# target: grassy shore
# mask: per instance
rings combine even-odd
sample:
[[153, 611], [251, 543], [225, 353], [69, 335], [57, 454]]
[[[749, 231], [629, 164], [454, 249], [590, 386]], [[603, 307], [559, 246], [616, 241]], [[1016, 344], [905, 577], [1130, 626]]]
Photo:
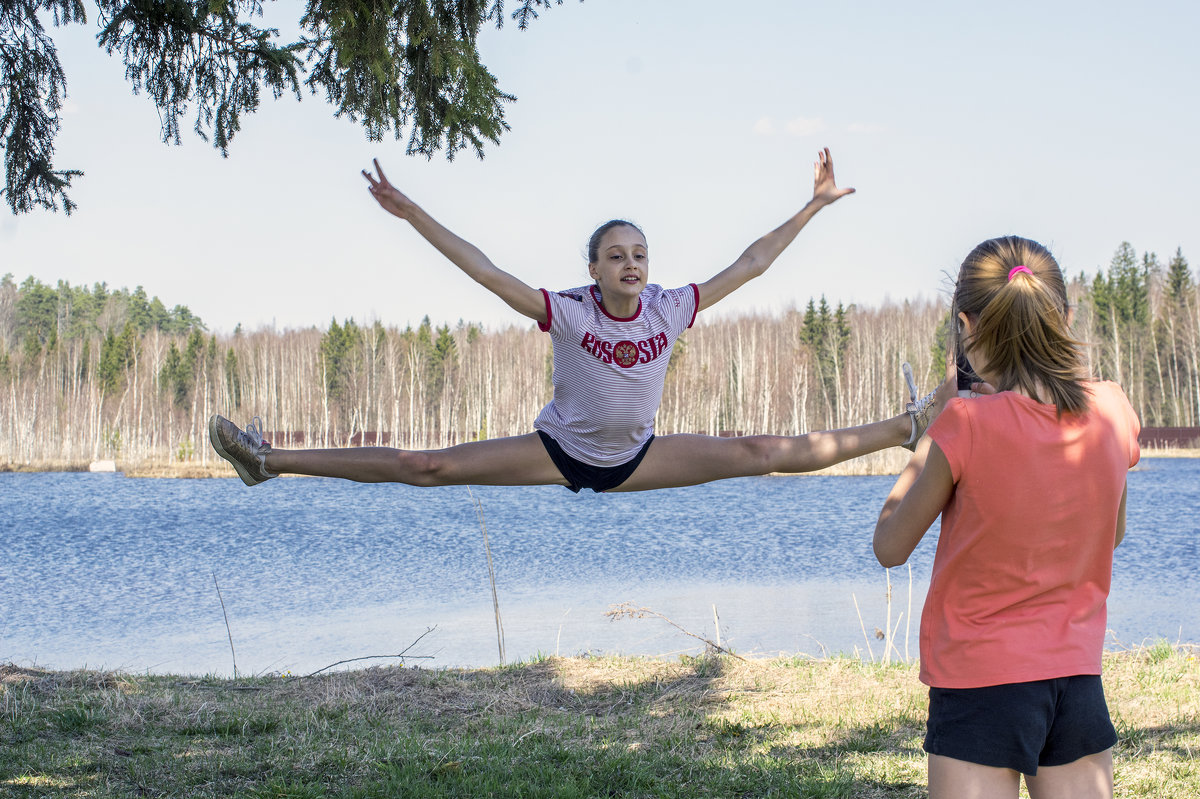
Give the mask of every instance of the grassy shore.
[[[277, 676], [232, 680], [94, 672], [54, 672], [0, 665], [0, 796], [17, 797], [380, 797], [917, 797], [926, 795], [922, 735], [927, 702], [913, 665], [881, 666], [843, 658], [754, 661], [710, 656], [672, 661], [610, 657], [549, 658], [514, 666], [475, 670], [388, 668], [328, 673], [302, 679]], [[1111, 710], [1122, 740], [1115, 751], [1117, 797], [1200, 797], [1200, 661], [1196, 649], [1164, 644], [1106, 656], [1106, 682]]]

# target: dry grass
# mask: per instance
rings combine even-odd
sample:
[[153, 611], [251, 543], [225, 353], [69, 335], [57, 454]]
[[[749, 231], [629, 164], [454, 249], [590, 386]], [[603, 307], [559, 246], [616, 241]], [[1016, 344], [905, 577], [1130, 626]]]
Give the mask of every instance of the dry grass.
[[[516, 666], [477, 670], [369, 669], [298, 679], [267, 677], [236, 681], [0, 667], [0, 795], [16, 797], [119, 796], [383, 797], [388, 796], [743, 796], [924, 797], [922, 738], [927, 698], [912, 665], [881, 667], [849, 659], [784, 659], [745, 662], [723, 656], [680, 659], [550, 658]], [[1193, 649], [1160, 645], [1107, 656], [1106, 677], [1111, 709], [1122, 737], [1116, 752], [1117, 797], [1200, 796], [1200, 663]]]
[[6, 462], [0, 464], [0, 473], [8, 472], [17, 473], [60, 472], [88, 472], [89, 462], [77, 462], [54, 460], [52, 461], [42, 461], [19, 463]]
[[901, 471], [908, 462], [911, 455], [909, 451], [896, 447], [892, 447], [850, 460], [812, 473], [816, 475], [847, 476], [896, 475]]
[[1177, 448], [1155, 447], [1146, 447], [1141, 450], [1142, 457], [1153, 458], [1196, 458], [1200, 457], [1200, 448]]
[[215, 456], [208, 464], [193, 462], [159, 462], [149, 461], [134, 463], [117, 462], [117, 470], [124, 473], [127, 478], [177, 478], [188, 479], [237, 476], [233, 468]]

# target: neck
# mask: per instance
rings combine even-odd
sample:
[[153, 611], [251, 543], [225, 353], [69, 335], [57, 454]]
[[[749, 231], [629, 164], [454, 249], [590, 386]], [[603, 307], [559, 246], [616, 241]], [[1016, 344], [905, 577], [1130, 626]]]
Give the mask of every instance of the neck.
[[1042, 404], [1053, 404], [1049, 393], [1039, 380], [1034, 387], [1034, 392], [1027, 391], [1024, 387], [1018, 386], [1013, 386], [1010, 391], [1034, 400]]
[[638, 311], [641, 296], [627, 297], [611, 297], [604, 295], [599, 286], [595, 286], [595, 290], [600, 296], [600, 303], [610, 315], [622, 319], [632, 318]]

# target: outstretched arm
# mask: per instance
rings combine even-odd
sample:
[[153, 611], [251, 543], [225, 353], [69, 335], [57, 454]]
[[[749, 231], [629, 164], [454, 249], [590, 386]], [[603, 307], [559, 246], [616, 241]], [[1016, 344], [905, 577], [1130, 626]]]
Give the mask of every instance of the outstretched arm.
[[390, 183], [375, 159], [374, 164], [377, 176], [366, 170], [361, 172], [370, 184], [369, 191], [382, 208], [397, 217], [410, 223], [419, 234], [466, 274], [503, 300], [516, 311], [542, 324], [547, 321], [545, 302], [541, 292], [499, 268], [479, 249], [446, 228]]
[[728, 295], [751, 279], [764, 273], [767, 269], [820, 209], [855, 191], [851, 188], [839, 189], [836, 184], [832, 160], [829, 149], [819, 152], [814, 167], [814, 186], [813, 197], [799, 212], [776, 229], [757, 240], [730, 266], [699, 286], [699, 308], [703, 309], [711, 306]]

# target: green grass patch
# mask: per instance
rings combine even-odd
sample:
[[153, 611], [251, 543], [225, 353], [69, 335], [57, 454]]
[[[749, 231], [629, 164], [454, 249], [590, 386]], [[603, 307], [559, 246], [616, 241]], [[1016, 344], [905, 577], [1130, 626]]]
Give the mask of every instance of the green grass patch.
[[[267, 677], [234, 681], [89, 672], [60, 673], [0, 665], [0, 797], [254, 797], [258, 799], [370, 799], [388, 797], [918, 797], [926, 795], [923, 735], [927, 695], [912, 665], [872, 666], [853, 659], [744, 661], [733, 658], [686, 658], [677, 662], [609, 657], [557, 658], [541, 656], [517, 666], [481, 670], [375, 669], [329, 673], [302, 679]], [[1115, 752], [1117, 797], [1200, 796], [1200, 664], [1195, 651], [1162, 643], [1106, 657], [1106, 687], [1121, 740]]]

